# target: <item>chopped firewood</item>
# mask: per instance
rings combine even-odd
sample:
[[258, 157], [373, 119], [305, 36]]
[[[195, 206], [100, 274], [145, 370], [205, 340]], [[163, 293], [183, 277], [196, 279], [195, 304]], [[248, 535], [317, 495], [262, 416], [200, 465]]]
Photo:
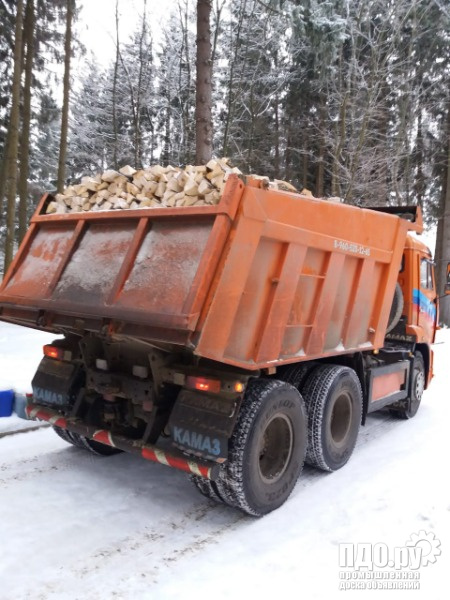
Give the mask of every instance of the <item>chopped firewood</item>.
[[127, 201], [121, 198], [118, 198], [116, 202], [114, 202], [114, 207], [117, 209], [126, 209], [128, 208], [128, 204]]
[[158, 198], [162, 198], [164, 195], [166, 188], [166, 184], [163, 182], [159, 182], [161, 183], [158, 183], [157, 187], [154, 193], [154, 195], [158, 197]]
[[167, 184], [167, 185], [166, 189], [174, 192], [177, 193], [183, 190], [183, 188], [176, 179], [172, 177]]
[[236, 167], [234, 167], [230, 169], [227, 169], [227, 175], [232, 174], [242, 175], [242, 171], [238, 168]]
[[144, 200], [140, 202], [139, 206], [140, 208], [145, 207], [151, 207], [155, 201], [147, 198], [147, 199]]
[[178, 183], [183, 190], [184, 188], [184, 187], [189, 178], [188, 174], [184, 171], [180, 171], [174, 175], [174, 178]]
[[221, 177], [223, 178], [224, 174], [222, 170], [218, 165], [217, 168], [213, 171], [208, 172], [206, 176], [208, 180], [212, 181], [214, 178]]
[[211, 182], [217, 189], [221, 191], [223, 190], [224, 184], [223, 175], [219, 175], [217, 176], [211, 180]]
[[275, 179], [274, 182], [279, 190], [283, 191], [298, 192], [298, 190], [291, 184], [287, 182]]
[[204, 175], [201, 173], [196, 173], [194, 177], [195, 182], [198, 184], [200, 184], [204, 179]]
[[168, 206], [174, 206], [175, 204], [175, 192], [171, 191], [172, 190], [167, 190], [162, 198], [162, 203]]
[[180, 192], [175, 194], [174, 198], [176, 203], [177, 203], [181, 200], [182, 201], [184, 201], [185, 197], [185, 195], [183, 191]]
[[217, 166], [218, 163], [217, 162], [215, 159], [211, 159], [206, 165], [206, 168], [210, 171], [214, 171]]
[[141, 171], [139, 176], [135, 175], [132, 181], [133, 184], [139, 189], [143, 189], [146, 184], [147, 186], [147, 180], [142, 171]]
[[191, 206], [195, 204], [199, 199], [197, 195], [193, 195], [191, 196], [187, 196], [184, 202], [184, 206]]
[[101, 182], [99, 181], [95, 178], [86, 176], [81, 179], [81, 184], [87, 188], [87, 190], [93, 191], [93, 192], [97, 191], [99, 186]]
[[135, 169], [128, 165], [127, 165], [118, 170], [123, 175], [127, 177], [131, 177], [137, 172], [136, 169]]
[[121, 175], [116, 171], [114, 170], [108, 170], [103, 173], [101, 177], [102, 181], [106, 182], [111, 183], [118, 177]]
[[75, 191], [78, 196], [82, 196], [82, 194], [88, 191], [88, 188], [85, 186], [81, 184], [77, 184], [79, 185], [75, 185], [74, 188]]
[[69, 197], [76, 195], [76, 192], [73, 186], [69, 186], [64, 190], [64, 194], [62, 195]]
[[125, 189], [125, 184], [122, 183], [124, 182], [114, 182], [110, 184], [108, 188], [108, 192], [111, 194], [114, 194], [119, 193]]
[[199, 195], [203, 195], [209, 193], [212, 189], [210, 184], [207, 180], [203, 178], [201, 182], [199, 183], [198, 188], [198, 193]]
[[156, 190], [158, 187], [158, 183], [154, 181], [147, 181], [143, 188], [144, 193], [149, 194], [154, 194]]
[[155, 176], [159, 176], [164, 173], [164, 168], [160, 165], [155, 165], [149, 168], [150, 172]]
[[190, 178], [186, 183], [184, 187], [184, 193], [188, 196], [197, 196], [198, 194], [198, 185], [193, 178]]
[[[215, 205], [219, 203], [227, 180], [231, 174], [242, 175], [241, 171], [236, 167], [232, 167], [227, 158], [214, 158], [205, 165], [187, 165], [183, 168], [171, 166], [153, 165], [147, 168], [137, 170], [127, 164], [118, 171], [110, 169], [96, 176], [85, 175], [79, 183], [68, 186], [62, 193], [55, 196], [45, 209], [48, 214], [58, 213], [106, 210], [125, 210], [138, 208]], [[266, 177], [252, 175], [255, 179], [259, 179], [264, 187], [289, 191], [297, 191], [290, 183], [277, 180], [271, 181]], [[303, 190], [303, 195], [311, 195], [308, 190]]]
[[204, 197], [205, 203], [210, 204], [216, 204], [220, 199], [220, 194], [221, 193], [216, 190], [214, 190], [208, 194], [207, 193]]
[[130, 182], [127, 182], [126, 187], [126, 191], [131, 194], [135, 195], [139, 193], [140, 189], [137, 186]]

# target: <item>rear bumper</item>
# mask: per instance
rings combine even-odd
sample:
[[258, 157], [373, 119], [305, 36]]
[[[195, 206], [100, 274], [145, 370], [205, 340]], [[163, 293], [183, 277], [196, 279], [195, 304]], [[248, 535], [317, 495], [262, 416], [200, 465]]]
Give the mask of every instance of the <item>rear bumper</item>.
[[35, 419], [49, 422], [50, 424], [84, 436], [96, 441], [139, 456], [149, 460], [211, 480], [217, 479], [220, 469], [220, 465], [216, 463], [202, 460], [193, 460], [180, 453], [159, 448], [154, 445], [146, 444], [120, 435], [112, 434], [109, 430], [99, 429], [87, 425], [79, 419], [65, 417], [56, 411], [44, 406], [29, 403], [25, 410], [29, 419]]

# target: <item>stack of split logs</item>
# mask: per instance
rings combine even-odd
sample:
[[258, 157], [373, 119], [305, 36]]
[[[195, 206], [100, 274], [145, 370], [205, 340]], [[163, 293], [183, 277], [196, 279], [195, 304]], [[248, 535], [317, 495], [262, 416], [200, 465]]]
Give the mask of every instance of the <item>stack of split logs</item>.
[[[50, 201], [46, 208], [46, 213], [72, 213], [90, 211], [103, 211], [121, 209], [133, 209], [153, 207], [172, 207], [206, 205], [214, 205], [219, 202], [228, 176], [233, 173], [242, 174], [238, 168], [229, 166], [228, 159], [214, 159], [202, 166], [187, 166], [183, 168], [155, 165], [145, 169], [137, 170], [127, 165], [118, 171], [110, 170], [94, 177], [83, 177], [80, 184], [68, 186], [61, 194], [57, 194], [54, 200]], [[285, 182], [278, 181], [270, 182], [264, 176], [264, 186], [289, 191], [297, 191], [294, 187]]]

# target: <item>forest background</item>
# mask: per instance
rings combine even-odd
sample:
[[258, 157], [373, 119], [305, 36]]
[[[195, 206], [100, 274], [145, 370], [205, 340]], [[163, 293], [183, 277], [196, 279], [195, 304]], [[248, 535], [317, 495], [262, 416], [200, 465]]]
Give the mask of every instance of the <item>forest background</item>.
[[[422, 206], [427, 227], [437, 227], [435, 255], [439, 293], [443, 293], [447, 264], [450, 259], [450, 10], [449, 0], [211, 0], [212, 126], [212, 151], [215, 156], [228, 156], [242, 171], [287, 180], [319, 197], [333, 196], [358, 206]], [[105, 18], [112, 22], [110, 60], [96, 41], [91, 2], [76, 0], [0, 0], [0, 247], [7, 267], [24, 233], [40, 195], [87, 175], [129, 164], [137, 168], [154, 163], [178, 165], [194, 164], [196, 155], [196, 1], [173, 0], [162, 7], [150, 0], [101, 2]], [[441, 320], [450, 325], [450, 300], [441, 302]], [[90, 41], [84, 32], [89, 18]]]

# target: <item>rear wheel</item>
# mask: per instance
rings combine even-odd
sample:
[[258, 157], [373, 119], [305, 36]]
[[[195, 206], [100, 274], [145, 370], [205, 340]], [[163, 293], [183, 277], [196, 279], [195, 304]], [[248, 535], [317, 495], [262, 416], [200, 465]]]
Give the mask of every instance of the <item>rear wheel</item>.
[[411, 392], [411, 396], [408, 401], [405, 407], [400, 405], [398, 407], [392, 408], [390, 410], [391, 415], [401, 419], [409, 419], [415, 416], [418, 412], [425, 387], [425, 381], [426, 375], [424, 362], [422, 354], [420, 352], [416, 352], [414, 357], [413, 370], [413, 379]]
[[194, 475], [193, 474], [190, 478], [193, 483], [199, 492], [207, 498], [215, 501], [219, 503], [224, 502], [218, 491], [216, 483], [207, 479]]
[[55, 433], [65, 441], [77, 447], [88, 451], [94, 454], [98, 455], [109, 456], [121, 452], [121, 450], [106, 445], [90, 439], [77, 433], [75, 433], [57, 426], [53, 426]]
[[249, 384], [240, 412], [239, 418], [229, 444], [229, 458], [215, 484], [218, 496], [226, 503], [254, 516], [261, 516], [281, 506], [291, 494], [303, 466], [307, 443], [306, 416], [303, 400], [299, 393], [293, 386], [277, 380], [259, 379]]
[[279, 379], [292, 385], [301, 393], [306, 382], [312, 372], [317, 366], [316, 362], [309, 361], [307, 362], [298, 364], [290, 365], [284, 368], [280, 373]]
[[57, 426], [53, 426], [53, 429], [58, 436], [66, 442], [75, 445], [75, 442], [72, 437], [71, 433], [67, 430]]
[[80, 435], [79, 436], [80, 443], [83, 448], [96, 455], [103, 456], [110, 456], [122, 452], [122, 450], [113, 447], [90, 439], [84, 436]]
[[304, 388], [304, 396], [308, 412], [308, 445], [306, 463], [326, 471], [334, 471], [345, 465], [351, 456], [356, 443], [362, 416], [362, 393], [359, 380], [355, 372], [347, 367], [332, 365], [322, 365], [313, 372]]

